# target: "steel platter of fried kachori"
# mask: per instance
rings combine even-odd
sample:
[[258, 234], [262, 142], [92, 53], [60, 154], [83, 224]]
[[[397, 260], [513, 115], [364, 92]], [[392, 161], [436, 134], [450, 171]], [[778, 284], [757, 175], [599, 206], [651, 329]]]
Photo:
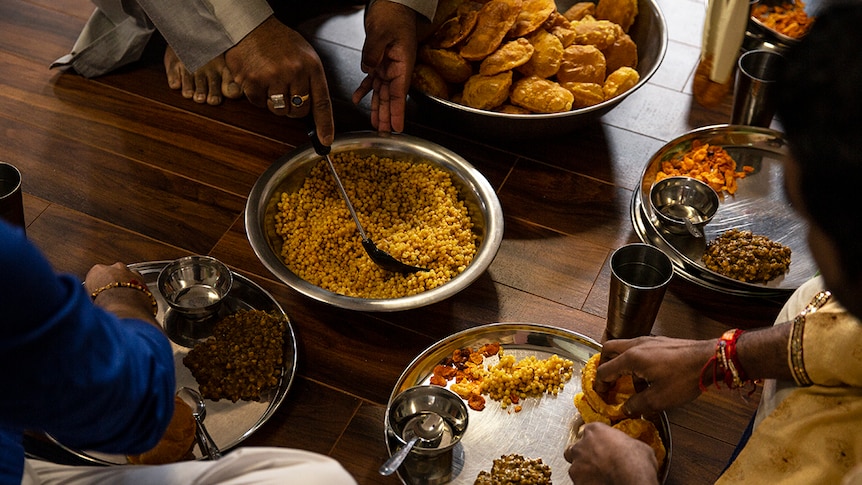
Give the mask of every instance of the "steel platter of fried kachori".
[[586, 363], [582, 372], [582, 391], [574, 396], [574, 403], [580, 413], [584, 423], [601, 422], [612, 426], [639, 440], [648, 443], [655, 453], [660, 469], [665, 460], [667, 453], [658, 430], [652, 422], [643, 418], [627, 418], [623, 411], [624, 402], [636, 392], [631, 376], [624, 376], [619, 379], [611, 390], [603, 397], [594, 390], [597, 369], [601, 354], [596, 352]]
[[637, 0], [605, 0], [578, 3], [561, 13], [553, 0], [493, 0], [482, 2], [467, 0], [440, 1], [434, 31], [421, 42], [413, 77], [413, 87], [426, 94], [476, 109], [516, 114], [543, 113], [559, 113], [595, 105], [618, 96], [636, 85], [639, 81], [637, 45], [627, 33], [638, 13]]
[[183, 358], [183, 362], [198, 383], [199, 391], [204, 398], [216, 401], [221, 399], [254, 401], [259, 400], [264, 392], [277, 386], [282, 374], [284, 354], [284, 337], [287, 327], [285, 319], [279, 315], [259, 310], [241, 310], [218, 321], [213, 328], [212, 336], [197, 345]]

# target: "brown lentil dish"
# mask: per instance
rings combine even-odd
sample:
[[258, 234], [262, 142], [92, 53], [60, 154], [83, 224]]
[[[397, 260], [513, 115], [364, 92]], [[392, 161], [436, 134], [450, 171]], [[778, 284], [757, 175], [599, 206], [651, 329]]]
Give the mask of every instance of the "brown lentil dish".
[[275, 231], [283, 240], [281, 257], [290, 270], [305, 281], [330, 291], [347, 296], [376, 299], [395, 298], [417, 294], [444, 284], [465, 270], [476, 254], [476, 237], [468, 210], [447, 172], [426, 163], [414, 163], [374, 155], [362, 157], [352, 151], [333, 155], [333, 161], [366, 232], [379, 248], [399, 260], [429, 270], [410, 274], [388, 272], [374, 264], [363, 249], [358, 231], [324, 161], [315, 166], [297, 192], [282, 192], [275, 217]]
[[183, 362], [197, 381], [201, 395], [205, 398], [217, 401], [224, 398], [235, 402], [239, 400], [259, 400], [263, 392], [277, 386], [282, 373], [284, 353], [284, 336], [287, 324], [282, 316], [258, 310], [241, 310], [216, 322], [211, 337], [197, 345], [183, 358]]
[[541, 458], [535, 459], [528, 459], [518, 454], [510, 454], [494, 460], [491, 471], [480, 471], [473, 485], [548, 485], [552, 484], [550, 466], [543, 463]]
[[736, 229], [731, 229], [722, 233], [713, 241], [708, 244], [702, 259], [708, 269], [733, 279], [745, 282], [758, 283], [765, 283], [787, 272], [791, 261], [791, 249], [762, 235], [755, 235], [750, 231], [743, 231]]

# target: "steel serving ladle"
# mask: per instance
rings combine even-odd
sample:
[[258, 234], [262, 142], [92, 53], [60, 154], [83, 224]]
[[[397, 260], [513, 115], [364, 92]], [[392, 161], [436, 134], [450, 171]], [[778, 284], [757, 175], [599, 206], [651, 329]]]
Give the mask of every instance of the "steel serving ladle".
[[432, 442], [438, 439], [444, 433], [444, 420], [439, 414], [431, 413], [423, 417], [411, 421], [409, 428], [404, 430], [404, 439], [409, 438], [405, 445], [390, 457], [379, 469], [380, 474], [386, 476], [390, 475], [396, 471], [406, 458], [417, 442], [421, 441], [426, 442]]
[[309, 130], [308, 134], [316, 153], [325, 159], [333, 176], [341, 196], [345, 203], [352, 217], [360, 235], [363, 248], [375, 264], [388, 271], [404, 273], [411, 273], [421, 271], [427, 271], [427, 269], [409, 265], [398, 260], [385, 251], [379, 249], [368, 236], [360, 222], [358, 217], [331, 159], [330, 155], [331, 147], [321, 144], [312, 116], [307, 116], [306, 121]]
[[188, 387], [182, 387], [177, 392], [178, 395], [183, 394], [187, 395], [194, 404], [192, 414], [196, 422], [196, 438], [202, 453], [206, 455], [209, 460], [216, 460], [221, 458], [221, 452], [209, 434], [204, 424], [204, 419], [206, 415], [206, 409], [204, 400], [200, 393], [196, 390]]

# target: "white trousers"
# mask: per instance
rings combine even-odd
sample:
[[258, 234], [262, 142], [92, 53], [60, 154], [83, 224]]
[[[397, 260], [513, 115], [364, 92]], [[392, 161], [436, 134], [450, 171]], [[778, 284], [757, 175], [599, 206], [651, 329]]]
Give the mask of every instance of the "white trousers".
[[247, 447], [234, 450], [217, 461], [190, 461], [164, 465], [97, 466], [69, 466], [31, 459], [26, 460], [22, 485], [71, 485], [94, 484], [164, 485], [253, 485], [265, 484], [330, 485], [355, 485], [356, 481], [351, 476], [339, 463], [330, 457], [307, 451], [286, 448], [264, 447]]

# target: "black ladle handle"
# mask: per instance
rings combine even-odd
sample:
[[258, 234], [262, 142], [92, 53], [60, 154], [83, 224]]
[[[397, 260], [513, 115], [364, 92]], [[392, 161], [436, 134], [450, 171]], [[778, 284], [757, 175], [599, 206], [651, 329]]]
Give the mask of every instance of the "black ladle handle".
[[319, 138], [313, 116], [310, 114], [304, 118], [308, 132], [308, 136], [310, 139], [316, 153], [321, 156], [327, 156], [331, 151], [331, 146], [327, 146], [322, 143]]

